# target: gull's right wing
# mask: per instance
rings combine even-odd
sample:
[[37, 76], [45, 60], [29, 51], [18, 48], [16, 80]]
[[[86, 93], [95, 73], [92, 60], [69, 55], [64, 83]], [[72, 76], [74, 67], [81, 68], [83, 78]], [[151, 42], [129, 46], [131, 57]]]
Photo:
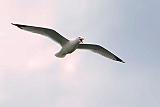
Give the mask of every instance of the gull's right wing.
[[13, 24], [12, 22], [12, 25], [14, 25], [21, 29], [35, 33], [36, 33], [47, 36], [58, 43], [62, 46], [67, 42], [69, 41], [69, 40], [62, 36], [57, 32], [54, 30], [46, 28], [32, 26], [17, 24]]
[[107, 58], [117, 61], [124, 63], [125, 63], [125, 62], [112, 53], [106, 49], [99, 45], [93, 44], [79, 44], [78, 48], [76, 49], [84, 49], [91, 50], [91, 51], [99, 54]]

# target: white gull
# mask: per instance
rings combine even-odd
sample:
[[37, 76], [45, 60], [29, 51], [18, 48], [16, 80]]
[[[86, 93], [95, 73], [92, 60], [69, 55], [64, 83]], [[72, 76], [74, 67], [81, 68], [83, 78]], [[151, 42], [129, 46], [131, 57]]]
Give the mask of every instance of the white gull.
[[75, 51], [77, 49], [84, 49], [91, 50], [91, 51], [99, 54], [107, 58], [111, 58], [110, 59], [124, 63], [125, 63], [125, 62], [109, 51], [101, 46], [96, 44], [83, 44], [83, 40], [85, 40], [81, 37], [79, 37], [74, 40], [69, 40], [64, 37], [54, 30], [46, 28], [40, 27], [31, 26], [18, 24], [13, 24], [12, 22], [12, 25], [14, 25], [20, 28], [21, 29], [35, 33], [36, 33], [47, 36], [58, 43], [62, 46], [61, 50], [57, 53], [54, 55], [57, 57], [62, 58], [66, 56], [66, 55], [71, 53]]

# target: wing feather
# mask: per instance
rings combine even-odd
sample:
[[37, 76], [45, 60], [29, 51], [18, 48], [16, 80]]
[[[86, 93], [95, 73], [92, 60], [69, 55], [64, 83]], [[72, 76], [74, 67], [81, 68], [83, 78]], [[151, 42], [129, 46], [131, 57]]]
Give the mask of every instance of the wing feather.
[[13, 24], [12, 22], [12, 25], [14, 25], [20, 28], [21, 29], [35, 33], [47, 36], [58, 43], [62, 46], [67, 42], [69, 41], [69, 40], [62, 36], [57, 32], [54, 30], [46, 28], [32, 26], [17, 24]]
[[103, 56], [111, 59], [117, 61], [124, 63], [125, 63], [125, 62], [112, 53], [106, 49], [99, 45], [91, 44], [79, 44], [78, 49], [85, 49], [90, 50]]

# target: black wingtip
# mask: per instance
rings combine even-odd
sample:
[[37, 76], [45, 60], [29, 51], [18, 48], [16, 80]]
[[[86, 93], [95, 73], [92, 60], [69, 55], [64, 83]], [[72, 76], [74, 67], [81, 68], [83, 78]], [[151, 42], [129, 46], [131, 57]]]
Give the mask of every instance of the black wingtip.
[[126, 63], [124, 61], [117, 57], [116, 56], [116, 61], [120, 61], [118, 62]]
[[24, 25], [23, 25], [11, 23], [12, 25], [16, 26], [21, 29], [26, 26]]

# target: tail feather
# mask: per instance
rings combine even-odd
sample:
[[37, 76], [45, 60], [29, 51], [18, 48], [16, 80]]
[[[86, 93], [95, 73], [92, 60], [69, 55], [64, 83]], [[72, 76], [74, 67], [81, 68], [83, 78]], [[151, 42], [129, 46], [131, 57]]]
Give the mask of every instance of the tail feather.
[[67, 54], [56, 53], [55, 56], [60, 58], [64, 58], [66, 55]]

